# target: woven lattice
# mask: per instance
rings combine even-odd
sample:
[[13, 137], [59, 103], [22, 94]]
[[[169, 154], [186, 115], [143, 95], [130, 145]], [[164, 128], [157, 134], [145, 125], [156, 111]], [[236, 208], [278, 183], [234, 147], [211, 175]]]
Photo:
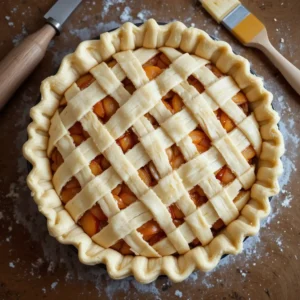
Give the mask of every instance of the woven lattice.
[[[110, 247], [121, 239], [125, 240], [135, 254], [151, 257], [158, 257], [175, 253], [184, 254], [190, 249], [190, 243], [196, 238], [205, 246], [213, 239], [212, 226], [220, 218], [226, 225], [238, 217], [240, 211], [249, 199], [249, 189], [255, 181], [254, 169], [241, 153], [251, 144], [258, 156], [262, 144], [257, 122], [251, 113], [248, 117], [232, 99], [239, 91], [239, 87], [230, 76], [217, 77], [207, 66], [209, 62], [196, 56], [182, 53], [172, 48], [165, 47], [158, 50], [141, 48], [137, 50], [120, 52], [113, 56], [117, 63], [111, 68], [104, 61], [89, 71], [96, 80], [85, 89], [81, 90], [75, 82], [65, 93], [67, 105], [61, 113], [56, 112], [51, 122], [48, 154], [56, 147], [63, 157], [64, 161], [53, 176], [53, 181], [56, 192], [60, 194], [64, 186], [72, 177], [76, 177], [81, 186], [81, 191], [64, 206], [76, 223], [85, 212], [98, 203], [108, 219], [108, 225], [92, 237], [93, 241], [105, 248]], [[157, 77], [150, 82], [142, 66], [160, 52], [164, 53], [172, 63]], [[115, 99], [120, 107], [112, 117], [104, 124], [93, 112], [93, 106], [108, 95]], [[151, 246], [137, 230], [141, 226], [154, 218], [166, 235], [165, 238]], [[124, 209], [120, 210], [111, 192], [122, 181], [126, 184], [139, 200]], [[199, 126], [211, 140], [211, 148], [200, 155], [188, 134]], [[151, 188], [145, 184], [137, 171], [151, 161], [152, 161], [161, 179]], [[173, 115], [165, 106], [161, 100], [171, 90], [182, 98], [185, 107], [179, 112]], [[140, 141], [124, 155], [116, 140], [121, 136], [131, 127]], [[175, 144], [178, 146], [186, 162], [174, 171], [171, 166], [165, 150]], [[68, 131], [78, 120], [90, 137], [76, 147]], [[89, 167], [90, 162], [101, 153], [112, 165], [98, 176], [94, 176]], [[232, 182], [224, 187], [216, 178], [215, 173], [226, 164], [236, 177]], [[219, 108], [225, 112], [237, 127], [227, 134], [214, 112]], [[198, 208], [190, 197], [189, 191], [198, 184], [209, 200]], [[175, 203], [185, 216], [184, 223], [176, 227], [167, 208]], [[200, 94], [187, 80], [190, 75], [194, 76], [206, 89]], [[126, 78], [130, 79], [136, 90], [132, 95], [124, 88], [122, 81]], [[156, 129], [144, 115], [148, 113], [154, 117], [159, 125]]]

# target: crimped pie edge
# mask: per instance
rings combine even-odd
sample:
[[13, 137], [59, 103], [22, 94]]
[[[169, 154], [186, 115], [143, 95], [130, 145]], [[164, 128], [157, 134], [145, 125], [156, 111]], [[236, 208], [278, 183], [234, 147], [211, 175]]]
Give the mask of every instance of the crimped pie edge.
[[[278, 178], [283, 169], [280, 158], [284, 152], [284, 145], [282, 136], [278, 128], [279, 117], [271, 105], [274, 96], [263, 87], [263, 80], [250, 73], [250, 65], [248, 60], [233, 53], [229, 44], [225, 42], [212, 40], [207, 33], [199, 29], [193, 28], [187, 28], [182, 22], [175, 22], [165, 25], [159, 25], [152, 18], [139, 27], [131, 23], [126, 23], [113, 32], [101, 34], [100, 40], [82, 42], [73, 54], [67, 55], [63, 60], [57, 74], [44, 80], [41, 86], [41, 102], [30, 110], [32, 122], [28, 127], [28, 139], [23, 148], [24, 157], [34, 166], [28, 177], [27, 182], [40, 211], [47, 217], [47, 221], [49, 233], [62, 243], [74, 245], [78, 250], [80, 262], [91, 265], [102, 263], [106, 264], [109, 275], [116, 280], [132, 275], [139, 281], [143, 283], [148, 283], [156, 279], [159, 275], [164, 274], [176, 282], [184, 280], [196, 269], [207, 271], [215, 267], [218, 263], [223, 254], [236, 254], [242, 251], [244, 237], [256, 234], [259, 229], [261, 220], [269, 214], [270, 210], [269, 197], [276, 195], [279, 191]], [[257, 170], [257, 179], [251, 190], [251, 199], [242, 210], [240, 216], [228, 226], [205, 247], [199, 246], [178, 257], [166, 256], [159, 258], [149, 258], [138, 256], [125, 256], [111, 249], [104, 249], [93, 242], [73, 220], [63, 207], [60, 200], [52, 186], [52, 174], [47, 156], [48, 134], [51, 119], [59, 104], [59, 100], [67, 88], [82, 75], [86, 73], [94, 66], [111, 57], [114, 53], [125, 50], [132, 50], [140, 47], [151, 48], [158, 48], [163, 46], [178, 48], [185, 52], [191, 53], [211, 61], [225, 74], [231, 75], [246, 95], [251, 105], [258, 122], [263, 142]]]

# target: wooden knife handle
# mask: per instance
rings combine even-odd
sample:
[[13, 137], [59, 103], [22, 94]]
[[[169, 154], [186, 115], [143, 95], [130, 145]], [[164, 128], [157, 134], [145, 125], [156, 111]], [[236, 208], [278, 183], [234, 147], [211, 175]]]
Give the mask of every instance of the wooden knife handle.
[[300, 95], [300, 70], [290, 62], [276, 50], [270, 42], [266, 30], [264, 30], [248, 45], [260, 49], [269, 59], [281, 73], [297, 93]]
[[9, 53], [4, 58], [0, 63], [0, 111], [17, 89], [36, 67], [44, 56], [49, 43], [56, 33], [55, 29], [51, 25], [47, 24], [35, 33], [28, 36], [16, 47]]

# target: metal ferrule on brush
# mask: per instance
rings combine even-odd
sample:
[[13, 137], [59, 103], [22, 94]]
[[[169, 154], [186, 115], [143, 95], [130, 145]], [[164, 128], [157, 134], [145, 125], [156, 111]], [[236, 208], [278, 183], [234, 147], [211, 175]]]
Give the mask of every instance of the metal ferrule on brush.
[[231, 31], [247, 17], [250, 13], [243, 5], [239, 5], [222, 20], [222, 23], [227, 29]]
[[264, 29], [264, 25], [251, 13], [241, 4], [234, 9], [222, 20], [222, 24], [229, 30], [234, 34], [234, 36], [244, 44], [248, 44]]

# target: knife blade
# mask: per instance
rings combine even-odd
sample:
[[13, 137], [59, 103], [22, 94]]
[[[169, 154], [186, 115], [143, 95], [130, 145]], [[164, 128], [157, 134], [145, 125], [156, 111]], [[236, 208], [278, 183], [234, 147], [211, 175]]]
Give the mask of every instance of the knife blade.
[[82, 1], [83, 0], [58, 0], [52, 7], [44, 16], [47, 22], [55, 28], [58, 34], [60, 33], [62, 25], [71, 14]]

